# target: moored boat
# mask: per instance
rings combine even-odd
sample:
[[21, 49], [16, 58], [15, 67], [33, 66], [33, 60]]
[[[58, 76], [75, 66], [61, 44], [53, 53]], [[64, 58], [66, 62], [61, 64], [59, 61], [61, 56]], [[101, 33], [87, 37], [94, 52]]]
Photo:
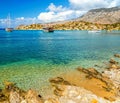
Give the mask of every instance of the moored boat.
[[88, 33], [100, 33], [102, 31], [100, 30], [89, 30]]
[[10, 13], [7, 18], [7, 28], [5, 28], [5, 31], [10, 32], [14, 31], [12, 30], [14, 29], [10, 27], [11, 22], [10, 19]]
[[14, 31], [13, 30], [13, 28], [5, 28], [5, 31], [10, 32]]
[[42, 29], [44, 30], [42, 31], [47, 32], [54, 32], [53, 28], [51, 27], [46, 27]]

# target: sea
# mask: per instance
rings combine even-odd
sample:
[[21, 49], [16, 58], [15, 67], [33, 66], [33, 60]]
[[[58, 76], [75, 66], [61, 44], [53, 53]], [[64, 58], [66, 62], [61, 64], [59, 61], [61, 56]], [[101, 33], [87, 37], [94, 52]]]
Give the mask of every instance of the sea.
[[56, 77], [64, 73], [74, 70], [79, 67], [81, 67], [88, 68], [93, 67], [101, 71], [105, 68], [102, 67], [108, 62], [110, 58], [114, 58], [113, 54], [120, 53], [120, 31], [113, 31], [109, 32], [105, 31], [102, 31], [98, 33], [94, 32], [69, 30], [70, 31], [67, 31], [57, 30], [52, 33], [47, 33], [40, 30], [15, 30], [12, 32], [7, 32], [4, 30], [0, 30], [0, 87], [2, 88], [5, 81], [15, 82], [17, 86], [25, 90], [27, 90], [30, 88], [37, 90], [35, 91], [45, 90], [49, 84], [49, 79], [52, 78]]

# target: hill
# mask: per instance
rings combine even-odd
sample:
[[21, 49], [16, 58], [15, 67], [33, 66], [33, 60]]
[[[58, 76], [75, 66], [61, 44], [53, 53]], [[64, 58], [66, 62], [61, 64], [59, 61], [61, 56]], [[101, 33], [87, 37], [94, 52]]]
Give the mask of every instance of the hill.
[[76, 19], [72, 20], [65, 21], [51, 22], [53, 23], [39, 24], [23, 25], [18, 26], [16, 29], [21, 30], [39, 30], [43, 28], [44, 27], [53, 27], [53, 29], [58, 30], [120, 30], [120, 7], [115, 7], [111, 8], [107, 8], [93, 9], [87, 12], [87, 13], [80, 17]]
[[80, 21], [84, 21], [89, 22], [101, 24], [107, 24], [120, 23], [120, 7], [115, 7], [111, 8], [107, 8], [93, 9], [89, 11], [81, 17], [76, 19], [76, 20]]

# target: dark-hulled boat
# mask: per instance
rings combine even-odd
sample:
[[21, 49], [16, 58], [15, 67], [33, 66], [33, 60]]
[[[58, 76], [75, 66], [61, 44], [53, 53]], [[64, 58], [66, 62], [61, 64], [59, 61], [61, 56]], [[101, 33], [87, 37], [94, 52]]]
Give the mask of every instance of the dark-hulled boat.
[[46, 27], [42, 29], [44, 30], [42, 31], [47, 32], [54, 32], [53, 28], [51, 27]]

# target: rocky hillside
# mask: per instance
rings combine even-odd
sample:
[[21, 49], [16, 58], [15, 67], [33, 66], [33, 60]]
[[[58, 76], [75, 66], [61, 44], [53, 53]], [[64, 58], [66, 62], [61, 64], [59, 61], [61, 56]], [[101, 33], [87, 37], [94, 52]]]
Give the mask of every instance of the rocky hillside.
[[87, 12], [86, 14], [79, 18], [77, 20], [89, 22], [101, 24], [107, 24], [120, 23], [120, 7], [115, 7], [111, 8], [106, 8], [94, 9]]
[[111, 30], [109, 31], [114, 30], [120, 30], [120, 7], [114, 7], [112, 8], [108, 8], [94, 9], [87, 12], [89, 13], [87, 13], [81, 17], [76, 19], [67, 21], [55, 22], [43, 24], [37, 24], [25, 25], [21, 25], [15, 28], [18, 30], [39, 30], [43, 28], [44, 27], [49, 27], [49, 26], [56, 30]]
[[53, 28], [55, 30], [109, 30], [107, 31], [116, 30], [120, 30], [120, 23], [110, 24], [101, 24], [93, 23], [78, 21], [70, 21], [63, 23], [58, 23], [60, 24], [56, 23], [50, 24], [51, 23], [47, 24], [37, 24], [25, 25], [21, 25], [16, 28], [18, 30], [42, 30], [43, 27], [49, 27], [49, 26]]

